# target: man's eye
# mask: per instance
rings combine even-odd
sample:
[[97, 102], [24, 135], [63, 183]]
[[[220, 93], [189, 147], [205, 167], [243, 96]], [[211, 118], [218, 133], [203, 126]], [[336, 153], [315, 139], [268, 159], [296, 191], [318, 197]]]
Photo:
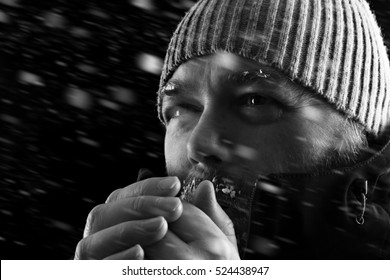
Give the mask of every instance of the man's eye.
[[176, 110], [175, 108], [171, 114], [170, 119], [179, 117], [182, 113], [182, 109], [180, 108], [176, 108]]
[[244, 96], [242, 102], [246, 105], [250, 106], [263, 105], [267, 103], [268, 99], [262, 96], [258, 95], [252, 95], [248, 96]]
[[168, 124], [171, 120], [176, 119], [181, 119], [192, 118], [199, 110], [193, 106], [185, 104], [181, 104], [179, 105], [173, 106], [169, 108], [166, 108], [165, 112], [163, 114], [165, 123]]
[[283, 112], [283, 106], [277, 101], [270, 97], [257, 94], [253, 93], [254, 94], [247, 94], [240, 97], [238, 101], [238, 110], [239, 114], [243, 119], [249, 123], [254, 124], [265, 124], [273, 122], [278, 120], [281, 116]]

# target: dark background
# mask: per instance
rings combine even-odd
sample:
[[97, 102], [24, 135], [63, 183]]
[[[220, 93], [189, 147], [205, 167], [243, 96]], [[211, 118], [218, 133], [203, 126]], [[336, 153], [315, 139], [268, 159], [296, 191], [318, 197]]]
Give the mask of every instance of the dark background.
[[[163, 145], [163, 129], [156, 117], [155, 100], [160, 71], [169, 39], [176, 25], [185, 12], [195, 1], [191, 0], [131, 0], [115, 1], [49, 0], [45, 1], [29, 0], [0, 0], [0, 248], [0, 259], [71, 259], [77, 242], [81, 239], [85, 220], [89, 211], [96, 205], [103, 202], [110, 193], [117, 188], [125, 186], [135, 181], [139, 167], [148, 167], [159, 174], [164, 174]], [[390, 1], [370, 1], [389, 43], [390, 37]]]

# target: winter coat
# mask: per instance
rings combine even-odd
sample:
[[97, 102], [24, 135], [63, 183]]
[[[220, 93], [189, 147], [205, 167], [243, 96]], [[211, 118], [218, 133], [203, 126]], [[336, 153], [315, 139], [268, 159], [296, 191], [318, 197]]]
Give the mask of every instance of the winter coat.
[[260, 176], [256, 184], [232, 196], [227, 192], [217, 192], [217, 199], [234, 223], [241, 257], [247, 259], [390, 259], [390, 143], [380, 139], [371, 145], [371, 149], [365, 153], [360, 162], [354, 166], [331, 170], [315, 174], [272, 174], [267, 177]]

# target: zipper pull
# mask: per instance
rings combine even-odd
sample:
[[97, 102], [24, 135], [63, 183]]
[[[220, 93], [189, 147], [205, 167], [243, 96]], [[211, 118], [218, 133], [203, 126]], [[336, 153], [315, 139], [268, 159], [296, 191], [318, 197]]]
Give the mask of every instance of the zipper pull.
[[361, 204], [362, 205], [360, 213], [356, 216], [355, 220], [357, 224], [362, 225], [364, 224], [365, 220], [364, 221], [364, 216], [366, 209], [366, 203], [368, 191], [368, 181], [364, 179], [358, 178], [360, 179], [357, 179], [352, 183], [353, 187], [352, 191], [356, 198]]

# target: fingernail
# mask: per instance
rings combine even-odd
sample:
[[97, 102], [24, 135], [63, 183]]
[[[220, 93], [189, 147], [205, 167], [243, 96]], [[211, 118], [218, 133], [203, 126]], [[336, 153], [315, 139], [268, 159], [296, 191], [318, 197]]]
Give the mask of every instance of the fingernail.
[[135, 256], [133, 257], [136, 259], [143, 259], [144, 255], [144, 253], [142, 247], [138, 244], [134, 246], [129, 250], [130, 255], [131, 254]]
[[162, 219], [162, 217], [157, 217], [155, 218], [144, 221], [144, 222], [142, 225], [142, 229], [147, 232], [153, 232], [157, 231], [161, 228], [163, 224]]
[[162, 190], [169, 190], [174, 189], [176, 185], [180, 183], [177, 177], [168, 177], [163, 179], [158, 183], [157, 187]]
[[169, 212], [173, 212], [177, 210], [179, 207], [181, 203], [179, 199], [174, 197], [160, 197], [159, 199], [158, 197], [156, 203], [158, 207], [165, 211]]

